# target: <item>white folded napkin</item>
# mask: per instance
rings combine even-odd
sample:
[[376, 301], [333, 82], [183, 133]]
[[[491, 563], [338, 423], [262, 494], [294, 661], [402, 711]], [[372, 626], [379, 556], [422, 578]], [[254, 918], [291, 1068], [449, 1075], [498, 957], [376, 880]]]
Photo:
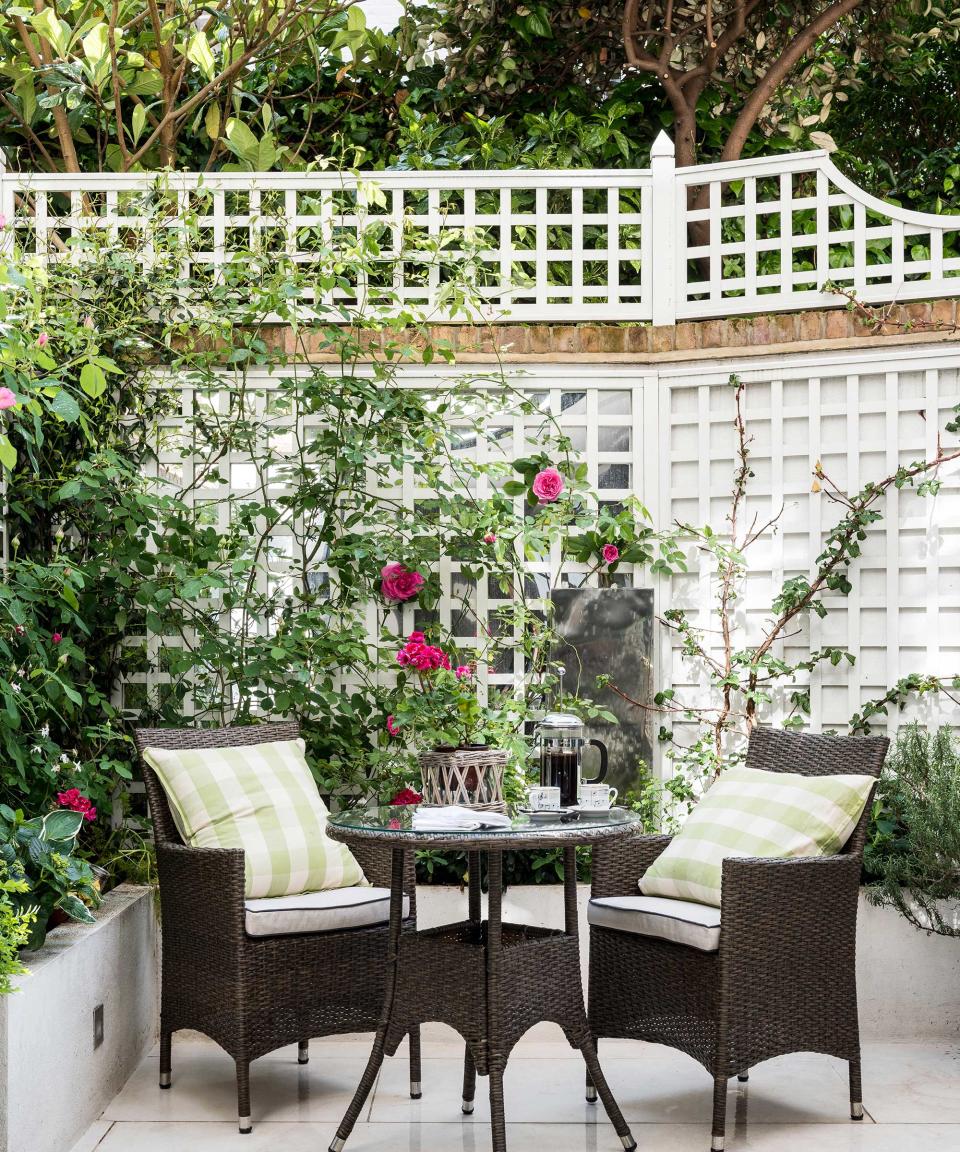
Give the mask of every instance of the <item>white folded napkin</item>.
[[456, 805], [420, 807], [414, 812], [412, 819], [413, 830], [421, 831], [473, 830], [483, 828], [508, 828], [512, 826], [512, 820], [508, 815], [492, 811], [480, 811]]

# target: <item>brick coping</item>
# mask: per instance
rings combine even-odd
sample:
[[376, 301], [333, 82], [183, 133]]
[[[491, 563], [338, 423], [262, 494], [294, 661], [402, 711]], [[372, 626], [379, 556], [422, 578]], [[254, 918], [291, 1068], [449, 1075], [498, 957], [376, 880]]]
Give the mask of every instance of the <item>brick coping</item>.
[[[698, 360], [910, 344], [960, 341], [958, 300], [942, 299], [882, 308], [884, 323], [878, 330], [869, 316], [848, 308], [807, 310], [802, 312], [683, 322], [668, 326], [621, 324], [552, 325], [547, 323], [434, 325], [429, 329], [433, 342], [449, 345], [459, 363], [607, 362], [642, 363]], [[294, 353], [292, 332], [279, 328], [264, 334], [268, 342]], [[332, 358], [311, 334], [301, 352], [309, 360], [327, 360]], [[392, 344], [403, 344], [402, 334], [394, 332], [387, 337]], [[378, 334], [376, 341], [381, 347], [386, 339]]]

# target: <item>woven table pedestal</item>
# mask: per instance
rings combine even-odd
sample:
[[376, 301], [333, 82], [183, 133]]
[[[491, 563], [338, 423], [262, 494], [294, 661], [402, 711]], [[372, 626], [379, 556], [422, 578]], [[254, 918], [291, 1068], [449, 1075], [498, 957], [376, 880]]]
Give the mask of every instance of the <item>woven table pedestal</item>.
[[[465, 1041], [462, 1112], [473, 1113], [476, 1076], [489, 1077], [493, 1152], [507, 1152], [502, 1076], [512, 1048], [528, 1029], [542, 1020], [559, 1024], [570, 1044], [582, 1053], [590, 1080], [607, 1112], [624, 1149], [637, 1146], [603, 1075], [587, 1019], [582, 991], [576, 897], [576, 846], [630, 835], [636, 831], [636, 816], [620, 811], [582, 823], [538, 825], [515, 822], [514, 828], [471, 832], [414, 832], [407, 813], [387, 809], [333, 818], [327, 823], [330, 836], [353, 846], [373, 842], [392, 846], [392, 883], [387, 982], [383, 1014], [365, 1072], [329, 1150], [341, 1152], [370, 1093], [385, 1056], [393, 1055], [409, 1030], [424, 1021], [442, 1021], [458, 1031]], [[469, 891], [466, 920], [423, 931], [402, 923], [404, 856], [419, 848], [457, 849], [469, 852]], [[565, 922], [562, 929], [536, 928], [502, 921], [502, 852], [561, 846], [564, 852]], [[488, 916], [482, 919], [480, 877], [485, 869], [488, 880]]]

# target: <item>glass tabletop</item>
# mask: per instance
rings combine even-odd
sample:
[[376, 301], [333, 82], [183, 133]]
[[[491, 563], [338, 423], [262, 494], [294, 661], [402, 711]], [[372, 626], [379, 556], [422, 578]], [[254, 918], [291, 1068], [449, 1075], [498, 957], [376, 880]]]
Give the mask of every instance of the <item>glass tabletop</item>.
[[428, 820], [433, 813], [441, 814], [446, 810], [425, 805], [403, 805], [348, 811], [329, 817], [328, 822], [332, 827], [375, 833], [405, 833], [411, 836], [464, 838], [516, 836], [520, 833], [558, 834], [617, 828], [636, 824], [640, 819], [636, 813], [623, 808], [604, 810], [567, 810], [563, 813], [545, 812], [534, 814], [520, 811], [510, 814], [510, 825], [486, 827], [482, 823], [486, 814], [480, 811], [471, 814], [474, 822], [471, 827], [454, 827], [432, 820], [424, 827], [415, 827], [414, 815], [419, 812], [420, 818]]

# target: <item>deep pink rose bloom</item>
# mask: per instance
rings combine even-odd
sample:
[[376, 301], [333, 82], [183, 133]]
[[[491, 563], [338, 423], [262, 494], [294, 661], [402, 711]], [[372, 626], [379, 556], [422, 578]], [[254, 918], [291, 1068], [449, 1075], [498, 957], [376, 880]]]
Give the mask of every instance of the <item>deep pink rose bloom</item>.
[[541, 504], [550, 503], [556, 501], [564, 489], [565, 483], [561, 474], [556, 468], [550, 467], [539, 472], [534, 479], [532, 486], [533, 493]]
[[5, 229], [7, 222], [6, 214], [0, 213], [0, 229]]
[[61, 643], [62, 639], [62, 635], [58, 632], [54, 632], [51, 637], [53, 644], [57, 645]]
[[97, 811], [90, 799], [82, 795], [77, 787], [57, 794], [57, 801], [60, 806], [82, 813], [85, 820], [91, 822], [96, 819]]
[[455, 674], [458, 680], [467, 679], [472, 675], [471, 670], [469, 666], [461, 665], [455, 669]]
[[390, 806], [398, 806], [415, 805], [421, 803], [423, 798], [420, 794], [408, 787], [404, 787], [390, 800]]
[[408, 569], [401, 563], [395, 562], [385, 566], [381, 572], [381, 591], [385, 599], [397, 602], [404, 602], [415, 597], [425, 582], [424, 577], [417, 572]]
[[37, 346], [41, 348], [45, 347], [49, 340], [48, 334], [43, 330], [39, 335], [37, 339]]
[[496, 534], [492, 532], [487, 532], [483, 538], [485, 543], [490, 544], [494, 544], [497, 539]]
[[16, 406], [17, 400], [15, 395], [12, 390], [7, 387], [0, 387], [0, 410], [5, 410]]
[[608, 565], [612, 565], [618, 560], [620, 555], [618, 547], [613, 544], [605, 544], [602, 550], [603, 559]]
[[386, 728], [390, 736], [395, 737], [399, 735], [400, 729], [398, 725], [396, 724], [394, 716], [392, 714], [387, 717], [386, 724]]

